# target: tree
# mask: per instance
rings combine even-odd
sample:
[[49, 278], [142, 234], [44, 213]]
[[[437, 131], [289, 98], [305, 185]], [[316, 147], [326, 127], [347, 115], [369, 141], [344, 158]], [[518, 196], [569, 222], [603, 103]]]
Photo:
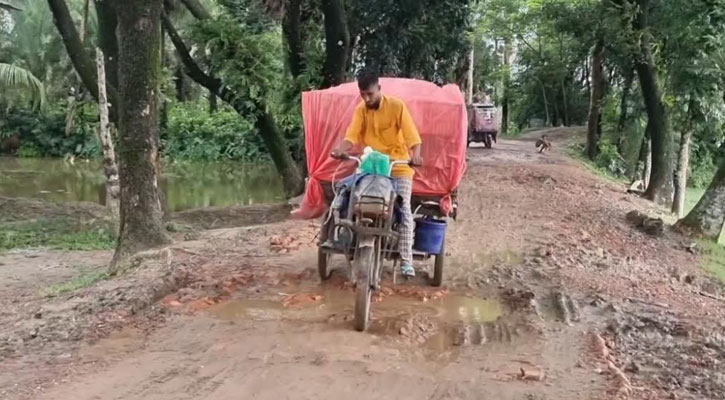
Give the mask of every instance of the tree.
[[689, 214], [678, 222], [676, 226], [693, 232], [699, 236], [716, 241], [717, 241], [723, 230], [725, 223], [725, 162], [723, 162], [711, 183], [703, 196]]
[[635, 32], [639, 34], [639, 53], [635, 62], [635, 69], [638, 75], [648, 117], [648, 124], [650, 129], [652, 148], [652, 166], [650, 182], [644, 194], [646, 198], [661, 204], [668, 204], [672, 201], [673, 187], [673, 165], [672, 136], [667, 112], [664, 105], [662, 91], [657, 77], [655, 61], [652, 51], [651, 36], [649, 30], [650, 0], [629, 0], [636, 8], [633, 23]]
[[[260, 64], [259, 57], [264, 54], [269, 58], [269, 49], [255, 43], [259, 54], [249, 54], [237, 53], [244, 43], [249, 43], [257, 38], [238, 31], [241, 24], [233, 19], [214, 21], [207, 19], [201, 20], [200, 34], [207, 38], [206, 43], [214, 42], [218, 47], [209, 46], [211, 53], [210, 58], [212, 63], [216, 63], [217, 69], [228, 72], [231, 80], [238, 84], [229, 86], [221, 79], [204, 71], [194, 59], [185, 43], [168, 16], [163, 16], [164, 28], [173, 43], [189, 77], [234, 108], [242, 117], [252, 119], [283, 181], [286, 194], [291, 197], [299, 194], [305, 189], [302, 175], [290, 152], [285, 139], [267, 105], [265, 97], [266, 82], [254, 82], [239, 71], [245, 60], [253, 61], [254, 66]], [[237, 34], [238, 40], [228, 41], [215, 40], [219, 37], [230, 37]], [[197, 17], [210, 14], [197, 11], [192, 13]], [[235, 54], [236, 57], [230, 59], [227, 54]], [[257, 77], [261, 75], [253, 71], [253, 76]]]
[[288, 66], [293, 77], [298, 78], [303, 72], [305, 68], [305, 46], [303, 36], [302, 6], [303, 0], [289, 0], [286, 5], [285, 13], [282, 24], [283, 33], [287, 46], [287, 58]]
[[344, 0], [321, 0], [322, 11], [324, 15], [325, 37], [325, 59], [323, 67], [323, 88], [339, 85], [345, 82], [345, 74], [348, 64], [347, 60], [350, 37], [347, 24], [347, 15], [345, 11], [345, 4]]
[[116, 268], [128, 256], [144, 250], [171, 243], [162, 222], [163, 215], [159, 192], [159, 114], [161, 63], [160, 57], [162, 0], [129, 0], [115, 4], [118, 21], [118, 31], [119, 57], [118, 61], [119, 97], [119, 132], [118, 149], [121, 192], [119, 237], [113, 264]]
[[11, 64], [4, 63], [0, 63], [0, 87], [6, 96], [16, 90], [23, 90], [19, 96], [28, 95], [34, 107], [44, 107], [46, 103], [45, 88], [42, 82], [29, 71]]
[[[54, 18], [54, 22], [62, 38], [74, 67], [85, 87], [97, 102], [98, 96], [97, 72], [95, 64], [92, 57], [88, 54], [77, 31], [65, 0], [47, 0], [49, 6]], [[110, 97], [115, 98], [112, 94]]]
[[591, 61], [591, 87], [589, 115], [587, 127], [587, 141], [586, 152], [589, 159], [594, 160], [599, 151], [600, 125], [601, 108], [602, 104], [605, 78], [604, 75], [604, 39], [598, 39], [592, 50]]
[[106, 177], [106, 205], [116, 217], [119, 215], [120, 203], [120, 191], [118, 169], [116, 158], [114, 139], [112, 133], [114, 129], [109, 118], [106, 84], [106, 72], [103, 52], [99, 49], [97, 52], [97, 65], [99, 81], [99, 112], [100, 116], [99, 137], [99, 141], [102, 149], [104, 169]]
[[405, 0], [393, 2], [386, 0], [355, 0], [349, 13], [350, 27], [350, 37], [357, 39], [353, 53], [355, 69], [363, 67], [375, 70], [383, 75], [423, 79], [442, 84], [462, 81], [465, 76], [464, 66], [469, 55], [472, 6], [473, 0]]
[[[687, 216], [676, 223], [677, 227], [692, 231], [700, 236], [717, 241], [723, 230], [725, 223], [725, 158], [723, 158], [719, 168], [703, 196]], [[725, 105], [725, 50], [717, 46], [703, 71], [719, 80], [723, 105]], [[722, 36], [713, 36], [714, 43], [722, 43]], [[725, 151], [725, 143], [720, 146], [720, 152]]]

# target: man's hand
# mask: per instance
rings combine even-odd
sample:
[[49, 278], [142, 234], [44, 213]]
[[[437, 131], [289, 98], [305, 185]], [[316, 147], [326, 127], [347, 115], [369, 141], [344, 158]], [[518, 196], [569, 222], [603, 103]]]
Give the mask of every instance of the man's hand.
[[420, 166], [423, 164], [423, 160], [420, 153], [421, 153], [421, 145], [419, 144], [412, 147], [411, 146], [410, 153], [410, 158], [409, 165], [412, 166]]
[[345, 159], [349, 157], [349, 155], [345, 150], [341, 149], [334, 149], [331, 153], [331, 157], [338, 160]]
[[412, 166], [420, 166], [423, 164], [423, 160], [420, 154], [414, 154], [411, 158], [409, 162], [409, 165]]
[[349, 158], [349, 153], [354, 147], [353, 143], [345, 139], [338, 148], [333, 150], [330, 157], [337, 159], [345, 159]]

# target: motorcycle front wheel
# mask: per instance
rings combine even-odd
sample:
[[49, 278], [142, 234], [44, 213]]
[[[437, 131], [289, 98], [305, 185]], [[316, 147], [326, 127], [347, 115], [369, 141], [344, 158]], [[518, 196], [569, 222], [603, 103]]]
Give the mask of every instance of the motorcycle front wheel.
[[368, 329], [370, 314], [370, 309], [372, 294], [372, 283], [373, 273], [375, 265], [374, 248], [372, 245], [359, 248], [358, 253], [353, 266], [356, 271], [356, 296], [354, 309], [355, 325], [356, 330], [362, 332]]

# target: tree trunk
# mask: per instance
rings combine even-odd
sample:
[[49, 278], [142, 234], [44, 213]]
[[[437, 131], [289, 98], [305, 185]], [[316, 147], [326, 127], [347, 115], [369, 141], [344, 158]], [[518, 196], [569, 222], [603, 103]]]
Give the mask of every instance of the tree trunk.
[[115, 148], [112, 132], [113, 127], [109, 119], [108, 106], [106, 90], [106, 77], [103, 50], [97, 49], [97, 66], [99, 81], [99, 112], [100, 116], [99, 139], [102, 149], [104, 170], [106, 178], [106, 193], [105, 204], [111, 211], [114, 216], [118, 217], [120, 205], [120, 193], [118, 167], [116, 161]]
[[299, 77], [305, 69], [304, 50], [304, 44], [302, 36], [302, 0], [289, 0], [287, 3], [285, 13], [282, 24], [283, 32], [287, 46], [287, 59], [291, 74], [295, 78]]
[[119, 49], [119, 96], [120, 100], [119, 129], [119, 167], [121, 188], [120, 227], [119, 238], [112, 265], [114, 270], [126, 258], [138, 252], [171, 243], [162, 223], [163, 212], [160, 197], [159, 174], [159, 116], [161, 65], [161, 33], [160, 18], [162, 10], [162, 0], [127, 0], [117, 6]]
[[693, 133], [691, 127], [681, 134], [678, 162], [678, 168], [676, 172], [676, 180], [675, 193], [672, 212], [680, 218], [684, 216], [685, 199], [688, 179], [687, 174], [689, 166], [690, 141]]
[[632, 69], [626, 74], [622, 92], [620, 107], [620, 114], [618, 123], [617, 130], [620, 134], [624, 131], [628, 117], [628, 102], [633, 82], [634, 76], [634, 70]]
[[545, 86], [542, 81], [537, 79], [541, 87], [543, 100], [545, 109], [545, 126], [549, 126], [551, 123], [551, 119], [549, 109], [549, 105]]
[[210, 92], [209, 95], [209, 113], [212, 114], [216, 113], [218, 109], [218, 98], [214, 93]]
[[662, 92], [657, 78], [655, 65], [648, 30], [648, 14], [649, 0], [636, 0], [640, 7], [634, 22], [636, 31], [641, 32], [640, 45], [640, 57], [635, 63], [635, 68], [639, 77], [641, 89], [649, 121], [652, 146], [652, 170], [650, 184], [643, 196], [659, 204], [668, 204], [672, 201], [673, 187], [672, 177], [673, 172], [672, 139], [668, 118], [662, 99]]
[[693, 209], [685, 218], [677, 222], [676, 226], [686, 228], [705, 238], [717, 241], [723, 230], [725, 223], [725, 160], [721, 164], [714, 178], [703, 196]]
[[625, 155], [625, 135], [624, 133], [628, 117], [628, 102], [634, 78], [634, 70], [629, 68], [629, 71], [625, 77], [620, 104], [620, 113], [617, 126], [618, 142], [617, 146], [620, 154]]
[[210, 19], [211, 15], [205, 7], [197, 0], [181, 0], [185, 6], [191, 13], [196, 19], [201, 20]]
[[325, 41], [326, 54], [323, 66], [323, 80], [322, 87], [325, 88], [339, 85], [345, 82], [345, 75], [347, 63], [348, 46], [350, 41], [347, 23], [347, 17], [344, 6], [344, 0], [322, 0], [322, 10], [324, 15]]
[[[106, 87], [116, 89], [118, 86], [118, 39], [116, 35], [116, 31], [118, 23], [114, 7], [111, 0], [94, 0], [98, 24], [98, 45], [103, 52], [105, 58], [104, 62], [106, 74]], [[117, 99], [110, 98], [112, 103]], [[110, 107], [116, 106], [111, 103]]]
[[590, 101], [587, 132], [587, 141], [586, 152], [589, 159], [594, 160], [598, 154], [599, 150], [599, 140], [601, 133], [599, 130], [599, 119], [601, 112], [604, 78], [603, 68], [604, 56], [604, 43], [603, 39], [599, 39], [592, 50], [591, 61], [591, 82]]
[[645, 151], [643, 172], [642, 179], [645, 189], [649, 187], [651, 179], [652, 163], [652, 143], [651, 139], [647, 136], [645, 143]]
[[163, 15], [162, 19], [165, 29], [176, 49], [185, 67], [190, 78], [216, 95], [235, 109], [241, 116], [246, 118], [251, 114], [255, 116], [255, 125], [270, 154], [278, 172], [282, 178], [286, 194], [291, 198], [299, 194], [304, 190], [304, 181], [297, 165], [292, 157], [283, 137], [276, 124], [273, 117], [266, 111], [265, 105], [258, 99], [246, 99], [241, 97], [219, 79], [205, 73], [191, 56], [189, 51], [182, 39], [167, 16]]
[[80, 37], [81, 42], [85, 44], [88, 36], [88, 24], [89, 18], [90, 0], [84, 0], [83, 16], [81, 28]]
[[563, 125], [568, 127], [570, 123], [569, 118], [569, 109], [567, 92], [567, 88], [564, 81], [563, 77], [560, 81], [563, 103]]
[[186, 102], [186, 91], [185, 78], [184, 74], [183, 67], [179, 65], [175, 68], [174, 73], [174, 81], [177, 101], [181, 102]]
[[560, 126], [560, 114], [558, 100], [556, 95], [556, 91], [554, 91], [554, 94], [552, 99], [553, 111], [552, 126], [556, 127]]
[[475, 50], [472, 42], [469, 55], [469, 59], [467, 71], [467, 100], [468, 104], [473, 104], [474, 86], [474, 76], [475, 54]]
[[505, 68], [502, 111], [501, 121], [502, 127], [502, 134], [506, 135], [508, 132], [510, 124], [510, 110], [509, 106], [510, 98], [510, 68], [509, 70], [511, 51], [510, 40], [506, 39], [504, 43], [504, 48], [503, 61]]

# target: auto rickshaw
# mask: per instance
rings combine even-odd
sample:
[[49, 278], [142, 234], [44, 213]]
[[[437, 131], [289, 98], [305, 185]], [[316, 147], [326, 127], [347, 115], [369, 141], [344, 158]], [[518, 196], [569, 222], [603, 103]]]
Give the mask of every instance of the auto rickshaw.
[[[305, 195], [300, 208], [294, 215], [300, 218], [322, 218], [318, 244], [318, 273], [323, 282], [331, 277], [333, 256], [341, 256], [346, 262], [356, 291], [355, 312], [355, 329], [365, 331], [369, 323], [372, 292], [380, 289], [386, 264], [392, 268], [393, 283], [396, 279], [399, 255], [397, 246], [396, 195], [387, 175], [368, 175], [357, 179], [356, 172], [361, 160], [357, 156], [335, 161], [330, 154], [343, 138], [356, 107], [360, 104], [359, 91], [355, 82], [328, 89], [303, 93], [303, 110], [306, 148], [309, 176]], [[465, 103], [458, 87], [454, 85], [439, 87], [429, 82], [408, 79], [382, 78], [380, 81], [384, 95], [392, 95], [405, 101], [421, 135], [423, 166], [413, 166], [416, 171], [411, 204], [416, 224], [413, 252], [416, 260], [435, 259], [429, 283], [434, 286], [442, 285], [445, 260], [445, 228], [448, 220], [455, 219], [457, 212], [457, 189], [465, 170], [467, 115]], [[350, 195], [343, 208], [335, 206], [343, 184], [348, 186]], [[392, 160], [391, 166], [401, 162]]]
[[496, 108], [493, 104], [487, 103], [475, 103], [468, 106], [469, 127], [467, 145], [468, 147], [473, 142], [483, 142], [486, 148], [492, 148], [492, 143], [496, 142], [497, 138], [499, 123], [498, 113]]

